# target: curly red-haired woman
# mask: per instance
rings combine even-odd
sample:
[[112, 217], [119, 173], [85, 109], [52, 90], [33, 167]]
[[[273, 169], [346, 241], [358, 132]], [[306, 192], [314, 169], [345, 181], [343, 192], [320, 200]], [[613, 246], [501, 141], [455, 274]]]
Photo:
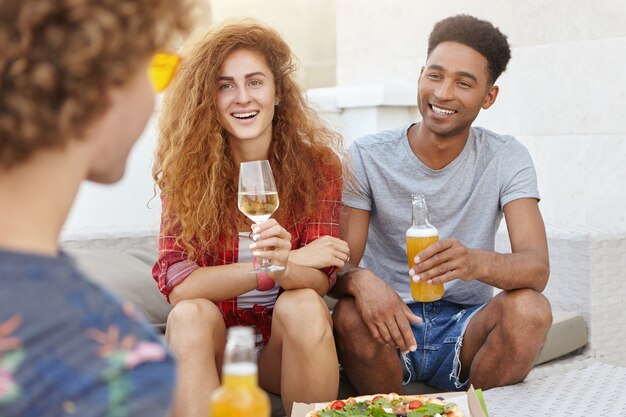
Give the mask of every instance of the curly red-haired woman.
[[[337, 238], [343, 168], [338, 157], [342, 137], [325, 127], [308, 105], [293, 75], [295, 67], [290, 49], [277, 32], [254, 22], [246, 21], [225, 26], [211, 32], [195, 45], [177, 77], [176, 83], [165, 98], [154, 175], [163, 203], [159, 258], [152, 272], [162, 292], [175, 307], [168, 318], [167, 338], [180, 364], [180, 388], [188, 399], [184, 404], [186, 416], [206, 416], [210, 393], [218, 387], [227, 327], [235, 325], [254, 326], [257, 330], [259, 354], [259, 383], [266, 390], [282, 395], [286, 413], [290, 414], [293, 401], [314, 402], [336, 398], [338, 385], [338, 364], [329, 312], [322, 297], [334, 283], [334, 269], [343, 266], [349, 255], [347, 244]], [[280, 197], [280, 207], [269, 221], [254, 226], [237, 208], [238, 171], [241, 161], [270, 160]], [[284, 271], [271, 273], [276, 284], [263, 291], [259, 284], [261, 277], [249, 272], [254, 268], [250, 245], [256, 255], [286, 267]], [[254, 244], [249, 237], [252, 226], [260, 238]]]

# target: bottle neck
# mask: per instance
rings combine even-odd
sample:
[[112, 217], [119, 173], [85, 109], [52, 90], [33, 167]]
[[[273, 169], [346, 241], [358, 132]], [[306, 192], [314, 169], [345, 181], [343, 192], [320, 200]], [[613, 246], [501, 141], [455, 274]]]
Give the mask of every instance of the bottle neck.
[[415, 228], [432, 228], [428, 218], [428, 212], [427, 207], [423, 196], [417, 196], [413, 196], [412, 201], [412, 226]]

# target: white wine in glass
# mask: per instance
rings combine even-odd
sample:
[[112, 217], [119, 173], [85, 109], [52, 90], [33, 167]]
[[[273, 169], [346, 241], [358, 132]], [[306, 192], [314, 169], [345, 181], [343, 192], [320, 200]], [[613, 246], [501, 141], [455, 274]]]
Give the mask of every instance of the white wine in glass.
[[[279, 207], [279, 199], [274, 179], [269, 162], [266, 160], [243, 162], [240, 165], [238, 196], [238, 207], [240, 211], [255, 223], [260, 223], [268, 220], [271, 216]], [[271, 272], [285, 270], [283, 266], [272, 265], [270, 261], [266, 259], [261, 259], [260, 266], [250, 272]]]
[[264, 194], [260, 193], [246, 193], [238, 192], [238, 204], [239, 210], [245, 214], [249, 218], [256, 223], [260, 223], [268, 220], [278, 207], [279, 203], [277, 192], [269, 192]]

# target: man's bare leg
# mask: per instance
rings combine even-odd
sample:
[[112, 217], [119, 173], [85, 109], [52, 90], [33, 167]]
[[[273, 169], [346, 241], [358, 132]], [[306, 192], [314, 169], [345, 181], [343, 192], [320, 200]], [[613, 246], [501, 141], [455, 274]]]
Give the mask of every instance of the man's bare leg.
[[543, 343], [552, 321], [551, 309], [548, 300], [541, 294], [528, 288], [500, 293], [471, 319], [466, 330], [460, 356], [462, 366], [461, 373], [461, 381], [466, 380], [468, 376], [471, 383], [477, 388], [485, 389], [518, 383], [524, 380], [530, 371]]
[[402, 379], [402, 366], [396, 350], [388, 345], [380, 344], [373, 338], [357, 309], [353, 298], [347, 297], [341, 299], [335, 306], [333, 312], [333, 320], [340, 361], [350, 381], [360, 394], [372, 394], [386, 392], [403, 393]]

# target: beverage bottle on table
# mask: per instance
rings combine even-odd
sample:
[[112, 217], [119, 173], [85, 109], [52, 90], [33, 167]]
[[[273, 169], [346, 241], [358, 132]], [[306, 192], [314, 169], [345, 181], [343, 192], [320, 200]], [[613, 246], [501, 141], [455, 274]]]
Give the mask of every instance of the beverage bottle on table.
[[211, 395], [210, 417], [270, 417], [270, 404], [268, 395], [258, 386], [257, 367], [254, 332], [251, 327], [238, 327], [229, 327], [222, 374], [222, 386]]
[[[438, 232], [436, 228], [429, 223], [426, 203], [423, 194], [412, 195], [412, 226], [406, 231], [406, 243], [409, 269], [415, 265], [414, 260], [415, 256], [421, 251], [432, 244], [438, 241]], [[427, 302], [438, 300], [442, 298], [444, 293], [444, 288], [443, 284], [429, 284], [425, 282], [416, 283], [410, 278], [411, 291], [414, 301]]]

